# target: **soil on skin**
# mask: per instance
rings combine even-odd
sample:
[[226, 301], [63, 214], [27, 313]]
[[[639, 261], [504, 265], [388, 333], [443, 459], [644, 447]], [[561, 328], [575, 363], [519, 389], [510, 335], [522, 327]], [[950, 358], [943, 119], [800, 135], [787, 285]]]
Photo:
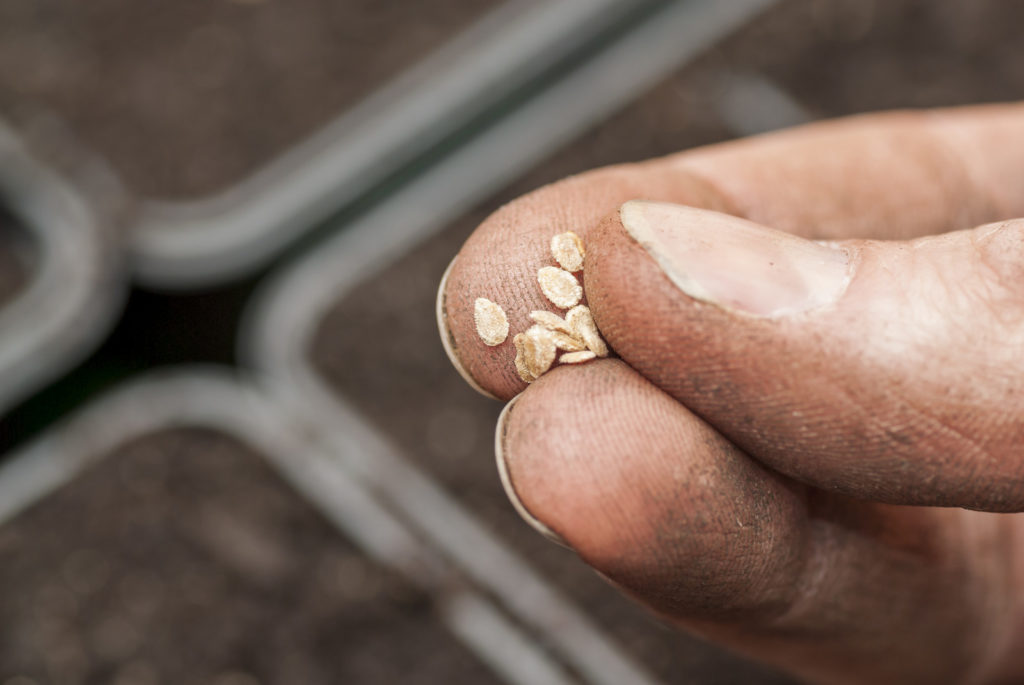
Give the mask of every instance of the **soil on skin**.
[[498, 5], [494, 0], [431, 0], [425, 3], [394, 0], [183, 0], [157, 3], [111, 0], [80, 2], [0, 0], [0, 110], [27, 104], [54, 110], [87, 145], [109, 160], [130, 188], [142, 196], [169, 199], [203, 196], [230, 185], [339, 114]]
[[274, 473], [257, 451], [224, 434], [198, 429], [167, 429], [123, 445], [71, 483], [0, 528], [0, 683], [254, 685], [281, 685], [495, 683], [500, 682], [438, 622], [431, 597], [361, 554]]
[[601, 165], [639, 160], [734, 137], [718, 113], [716, 97], [724, 73], [737, 72], [767, 76], [789, 92], [815, 118], [889, 108], [950, 105], [1024, 98], [1024, 50], [1020, 46], [1019, 27], [1024, 25], [1024, 5], [986, 0], [981, 2], [871, 1], [784, 2], [668, 80], [639, 101], [585, 135], [388, 268], [341, 296], [323, 319], [309, 355], [314, 366], [335, 389], [406, 450], [410, 458], [436, 476], [453, 494], [510, 544], [519, 549], [643, 663], [669, 682], [716, 683], [781, 683], [789, 680], [664, 627], [606, 586], [572, 555], [547, 543], [520, 521], [502, 493], [493, 462], [493, 426], [501, 406], [472, 392], [450, 366], [438, 341], [433, 311], [434, 292], [445, 267], [474, 227], [493, 210], [516, 196], [567, 175]]

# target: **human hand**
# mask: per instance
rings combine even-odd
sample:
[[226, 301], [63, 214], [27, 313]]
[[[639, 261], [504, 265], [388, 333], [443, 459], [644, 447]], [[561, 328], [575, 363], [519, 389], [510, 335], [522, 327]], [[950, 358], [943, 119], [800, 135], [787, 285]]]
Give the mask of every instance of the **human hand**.
[[[510, 496], [531, 525], [563, 542], [624, 591], [684, 628], [805, 678], [823, 682], [989, 682], [1024, 678], [1024, 521], [1001, 513], [1024, 510], [1024, 220], [1007, 220], [1024, 214], [1024, 105], [1006, 105], [919, 113], [890, 113], [840, 120], [575, 176], [532, 193], [496, 211], [469, 239], [441, 285], [441, 332], [457, 367], [473, 385], [511, 403], [498, 424], [498, 457]], [[493, 348], [478, 339], [473, 319], [474, 300], [483, 296], [503, 305], [514, 333], [528, 328], [530, 310], [553, 309], [535, 284], [538, 267], [550, 265], [549, 239], [570, 229], [587, 245], [583, 288], [599, 328], [618, 358], [554, 368], [527, 387], [514, 370], [511, 338]]]

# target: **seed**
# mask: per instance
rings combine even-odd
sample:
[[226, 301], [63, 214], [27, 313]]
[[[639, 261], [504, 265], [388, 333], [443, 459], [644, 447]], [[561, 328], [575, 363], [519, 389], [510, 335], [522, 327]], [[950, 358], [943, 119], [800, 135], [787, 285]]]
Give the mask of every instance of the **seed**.
[[474, 318], [478, 334], [487, 346], [497, 346], [504, 342], [509, 332], [509, 324], [505, 312], [498, 304], [485, 298], [476, 298], [474, 309]]
[[513, 343], [516, 349], [515, 366], [518, 374], [523, 381], [527, 383], [532, 383], [536, 378], [526, 365], [524, 345], [525, 339], [525, 334], [516, 334], [513, 339]]
[[579, 305], [567, 312], [566, 320], [573, 329], [575, 336], [584, 341], [588, 349], [595, 353], [599, 357], [605, 357], [609, 354], [607, 346], [601, 337], [588, 307], [584, 305]]
[[555, 339], [555, 333], [539, 326], [534, 325], [525, 332], [523, 342], [524, 360], [527, 370], [536, 378], [546, 372], [554, 362], [557, 350]]
[[556, 348], [563, 351], [572, 353], [582, 351], [586, 349], [585, 343], [581, 340], [572, 336], [556, 331], [552, 331]]
[[578, 235], [570, 231], [553, 236], [551, 243], [551, 251], [555, 260], [568, 272], [579, 272], [583, 267], [585, 251], [583, 243]]
[[542, 291], [547, 298], [559, 308], [567, 309], [579, 303], [583, 293], [582, 287], [576, 278], [569, 272], [556, 267], [542, 267], [538, 272], [538, 281]]
[[530, 313], [530, 318], [537, 324], [554, 331], [559, 331], [569, 335], [573, 335], [573, 330], [569, 324], [561, 317], [554, 313], [543, 310], [537, 310]]
[[570, 364], [575, 364], [585, 362], [594, 359], [597, 355], [593, 352], [589, 350], [573, 352], [563, 354], [559, 359], [559, 363]]

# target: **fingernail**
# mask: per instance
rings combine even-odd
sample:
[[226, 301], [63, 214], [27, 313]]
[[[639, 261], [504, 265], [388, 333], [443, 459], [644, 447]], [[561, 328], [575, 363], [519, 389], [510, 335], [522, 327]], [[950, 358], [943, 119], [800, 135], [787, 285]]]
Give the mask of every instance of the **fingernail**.
[[481, 387], [462, 365], [456, 353], [454, 341], [449, 327], [447, 323], [446, 296], [446, 290], [449, 276], [457, 258], [456, 256], [446, 268], [439, 285], [436, 298], [435, 311], [438, 328], [443, 347], [450, 361], [462, 378], [475, 390], [486, 397], [493, 399], [499, 398]]
[[850, 260], [844, 249], [805, 239], [724, 214], [666, 203], [631, 201], [619, 208], [622, 224], [634, 239], [648, 251], [674, 284], [691, 297], [731, 310], [762, 317], [781, 317], [824, 307], [837, 301], [850, 281]]
[[516, 396], [507, 403], [498, 418], [495, 436], [495, 450], [496, 460], [501, 482], [505, 492], [517, 512], [525, 522], [547, 539], [561, 546], [569, 548], [565, 540], [546, 525], [534, 517], [521, 502], [515, 489], [510, 476], [506, 459], [504, 445], [506, 434], [506, 425], [512, 409], [520, 396]]

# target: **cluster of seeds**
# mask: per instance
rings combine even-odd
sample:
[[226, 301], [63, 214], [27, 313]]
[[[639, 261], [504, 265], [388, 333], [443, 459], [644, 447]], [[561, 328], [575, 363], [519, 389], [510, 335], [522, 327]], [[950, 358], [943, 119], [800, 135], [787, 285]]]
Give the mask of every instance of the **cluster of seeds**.
[[512, 339], [517, 351], [515, 362], [517, 372], [524, 381], [531, 382], [545, 372], [555, 363], [557, 353], [562, 352], [557, 362], [567, 364], [580, 363], [608, 355], [608, 348], [600, 336], [589, 308], [583, 304], [571, 307], [564, 318], [551, 312], [542, 310], [531, 312], [530, 317], [536, 323], [524, 332], [517, 335]]
[[[566, 232], [552, 237], [551, 252], [559, 267], [546, 266], [539, 269], [537, 279], [543, 295], [558, 308], [568, 310], [564, 318], [550, 311], [539, 310], [529, 313], [534, 324], [524, 332], [514, 336], [513, 343], [516, 349], [515, 366], [520, 377], [527, 383], [534, 381], [556, 363], [573, 364], [608, 355], [608, 348], [599, 333], [589, 307], [579, 304], [583, 296], [583, 288], [575, 273], [582, 271], [585, 254], [583, 242], [574, 232]], [[476, 298], [474, 315], [478, 334], [487, 345], [494, 346], [501, 344], [507, 337], [510, 325], [501, 306], [485, 298]]]

